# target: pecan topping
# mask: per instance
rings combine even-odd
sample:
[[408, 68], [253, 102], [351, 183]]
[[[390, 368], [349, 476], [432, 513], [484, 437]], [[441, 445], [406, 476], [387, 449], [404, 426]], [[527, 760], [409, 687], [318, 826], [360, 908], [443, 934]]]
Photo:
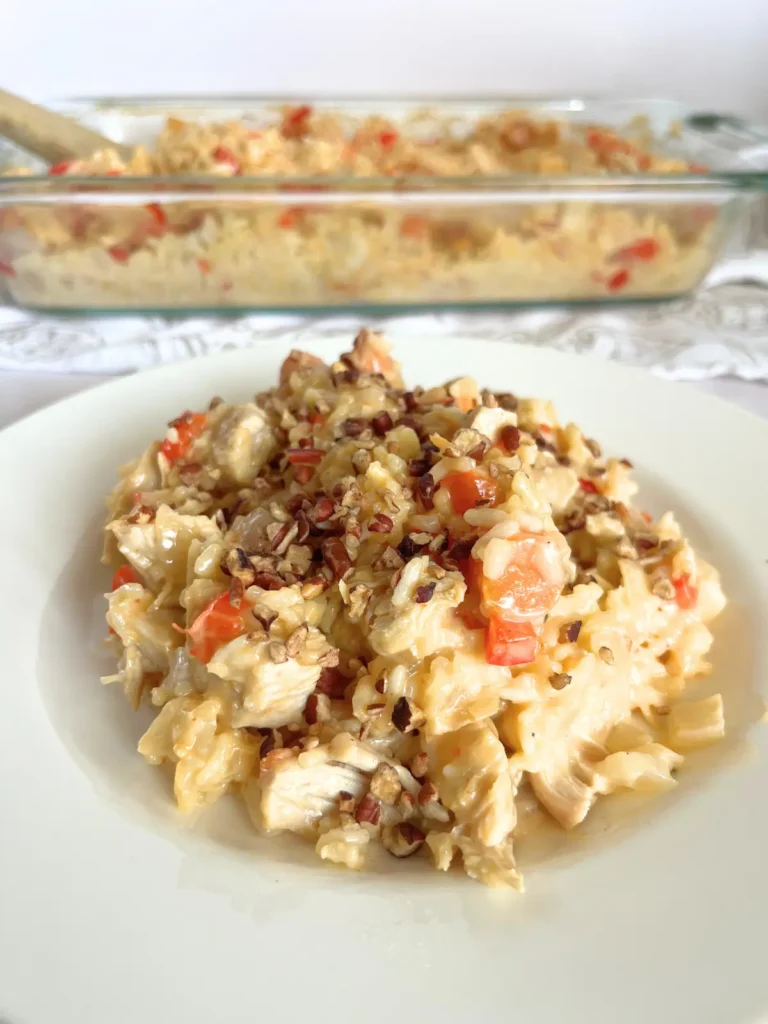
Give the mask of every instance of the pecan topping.
[[424, 723], [425, 718], [424, 714], [410, 702], [406, 696], [401, 696], [395, 704], [392, 713], [392, 724], [401, 732], [406, 733], [415, 729]]
[[350, 437], [356, 437], [363, 433], [369, 426], [369, 422], [365, 418], [358, 417], [356, 418], [350, 418], [346, 420], [341, 424], [341, 428], [344, 435]]
[[563, 625], [560, 630], [559, 638], [561, 643], [570, 642], [575, 642], [578, 638], [582, 625], [582, 620], [575, 620]]
[[331, 648], [318, 658], [318, 664], [323, 668], [334, 668], [339, 665], [340, 657], [340, 652], [338, 648]]
[[304, 716], [308, 725], [312, 725], [318, 723], [318, 706], [320, 695], [312, 692], [307, 699], [304, 711]]
[[424, 833], [409, 822], [403, 822], [394, 826], [385, 826], [382, 831], [381, 842], [390, 853], [399, 858], [407, 857], [416, 852], [426, 839]]
[[413, 392], [407, 391], [402, 395], [405, 408], [407, 412], [411, 412], [418, 408], [418, 402]]
[[285, 647], [286, 652], [289, 658], [295, 658], [305, 649], [309, 628], [305, 622], [298, 627], [291, 633], [286, 642]]
[[298, 510], [295, 515], [295, 520], [297, 531], [295, 538], [295, 542], [300, 545], [304, 543], [308, 538], [310, 534], [310, 523], [306, 514], [303, 510]]
[[598, 651], [598, 655], [607, 665], [614, 665], [615, 661], [614, 655], [610, 648], [606, 646], [601, 646]]
[[240, 608], [244, 595], [244, 585], [241, 579], [234, 577], [230, 580], [229, 595], [229, 601], [233, 608]]
[[430, 510], [435, 506], [432, 499], [436, 488], [434, 477], [429, 473], [425, 473], [418, 479], [417, 486], [418, 495], [424, 508]]
[[319, 694], [324, 694], [333, 699], [343, 699], [346, 689], [349, 684], [349, 680], [345, 677], [334, 667], [323, 667], [314, 691]]
[[339, 809], [340, 815], [354, 815], [355, 811], [355, 800], [353, 794], [346, 791], [341, 791], [339, 794]]
[[470, 557], [472, 549], [479, 538], [475, 534], [456, 541], [448, 551], [448, 556], [455, 561], [461, 561]]
[[285, 644], [279, 641], [275, 640], [269, 643], [268, 648], [270, 657], [274, 663], [279, 664], [287, 662], [289, 657]]
[[383, 533], [387, 534], [392, 531], [394, 524], [390, 517], [382, 513], [376, 513], [373, 518], [369, 521], [368, 526], [369, 531], [373, 533]]
[[430, 471], [431, 463], [429, 459], [421, 458], [419, 459], [413, 459], [408, 462], [408, 473], [412, 476], [421, 477]]
[[374, 825], [378, 824], [381, 811], [381, 803], [371, 793], [367, 793], [362, 799], [356, 810], [355, 818], [358, 823], [366, 822]]
[[571, 683], [572, 679], [571, 675], [566, 673], [561, 672], [550, 675], [549, 682], [552, 688], [556, 690], [562, 690]]
[[415, 603], [422, 604], [429, 602], [431, 599], [435, 590], [437, 583], [433, 581], [429, 583], [418, 587], [415, 594]]
[[391, 415], [386, 411], [381, 411], [374, 416], [371, 422], [375, 433], [380, 436], [384, 436], [387, 432], [393, 428], [394, 424]]
[[245, 587], [253, 585], [255, 574], [254, 566], [244, 550], [241, 548], [234, 548], [228, 552], [221, 564], [221, 568], [224, 573], [236, 579], [240, 580]]
[[342, 541], [339, 538], [333, 537], [323, 541], [322, 546], [322, 551], [323, 557], [326, 563], [332, 571], [336, 579], [342, 579], [353, 570], [353, 565], [348, 553]]
[[318, 500], [313, 509], [308, 512], [308, 517], [312, 523], [317, 523], [324, 522], [333, 516], [335, 507], [333, 501], [329, 498], [325, 497]]
[[407, 561], [416, 556], [421, 550], [424, 545], [416, 542], [413, 538], [413, 534], [407, 534], [398, 546], [398, 551], [403, 558]]

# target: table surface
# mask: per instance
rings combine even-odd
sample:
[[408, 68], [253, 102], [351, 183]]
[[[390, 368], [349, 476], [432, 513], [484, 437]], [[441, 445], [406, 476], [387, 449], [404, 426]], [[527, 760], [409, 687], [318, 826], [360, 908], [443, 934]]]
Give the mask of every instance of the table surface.
[[[47, 405], [113, 378], [109, 376], [85, 374], [61, 374], [0, 371], [0, 428]], [[749, 382], [728, 378], [718, 378], [713, 380], [697, 382], [696, 387], [719, 396], [768, 419], [768, 384]]]

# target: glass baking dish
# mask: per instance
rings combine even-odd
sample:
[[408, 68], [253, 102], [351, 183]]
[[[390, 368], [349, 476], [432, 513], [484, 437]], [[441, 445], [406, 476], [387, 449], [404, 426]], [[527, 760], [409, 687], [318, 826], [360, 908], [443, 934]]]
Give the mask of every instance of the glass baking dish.
[[[312, 104], [311, 117], [332, 115], [342, 139], [356, 141], [367, 116], [387, 119], [379, 143], [390, 146], [392, 138], [467, 149], [483, 123], [513, 125], [503, 137], [525, 147], [531, 127], [558, 121], [557, 144], [570, 153], [596, 153], [610, 165], [628, 159], [630, 168], [564, 174], [556, 152], [552, 170], [501, 173], [411, 173], [337, 174], [333, 166], [323, 174], [246, 175], [217, 164], [217, 173], [129, 174], [54, 174], [8, 144], [0, 149], [0, 294], [4, 302], [45, 311], [142, 311], [175, 312], [360, 308], [460, 307], [673, 298], [694, 289], [725, 250], [744, 248], [750, 223], [763, 214], [768, 175], [768, 132], [735, 118], [699, 113], [672, 101], [527, 100], [476, 101], [325, 101]], [[202, 125], [236, 122], [254, 144], [300, 107], [276, 100], [222, 99], [110, 99], [50, 104], [121, 143], [152, 145], [169, 117]], [[520, 140], [514, 117], [527, 125]]]

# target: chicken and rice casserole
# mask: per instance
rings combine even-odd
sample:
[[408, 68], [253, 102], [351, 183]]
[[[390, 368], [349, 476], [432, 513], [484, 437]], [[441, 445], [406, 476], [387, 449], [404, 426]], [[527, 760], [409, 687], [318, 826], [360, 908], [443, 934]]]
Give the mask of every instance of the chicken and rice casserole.
[[[710, 267], [717, 238], [717, 206], [642, 196], [597, 200], [593, 193], [557, 199], [558, 182], [574, 175], [596, 178], [629, 174], [674, 175], [706, 170], [683, 159], [659, 153], [646, 122], [633, 124], [623, 134], [607, 127], [536, 118], [518, 110], [501, 111], [460, 127], [439, 114], [401, 123], [378, 115], [354, 119], [335, 111], [300, 106], [283, 109], [264, 122], [198, 123], [171, 117], [151, 147], [139, 146], [126, 161], [113, 149], [51, 167], [49, 174], [63, 177], [164, 177], [169, 183], [150, 187], [144, 201], [132, 206], [114, 189], [109, 203], [89, 204], [86, 195], [52, 206], [30, 199], [0, 210], [0, 281], [17, 301], [42, 306], [275, 306], [547, 300], [678, 294], [692, 287]], [[473, 193], [464, 201], [433, 190], [385, 201], [364, 193], [340, 203], [323, 179], [398, 179], [437, 180], [509, 179], [509, 175], [541, 175], [555, 198], [526, 201], [505, 192]], [[222, 179], [270, 178], [278, 197], [266, 200], [246, 191], [215, 201], [199, 196], [193, 201], [164, 201], [165, 191], [194, 173]], [[292, 181], [314, 180], [306, 189]]]
[[721, 738], [724, 731], [722, 699], [685, 700], [686, 683], [708, 670], [709, 623], [725, 605], [717, 572], [693, 552], [671, 512], [654, 521], [631, 503], [636, 490], [628, 460], [609, 457], [573, 423], [561, 425], [550, 402], [481, 390], [468, 376], [436, 387], [407, 389], [382, 337], [364, 329], [334, 365], [294, 350], [283, 363], [277, 387], [242, 405], [229, 405], [215, 397], [205, 411], [184, 411], [138, 459], [121, 469], [120, 482], [109, 497], [106, 557], [115, 569], [107, 616], [119, 670], [103, 681], [120, 684], [135, 708], [143, 701], [158, 710], [138, 749], [150, 764], [171, 766], [176, 800], [182, 811], [196, 811], [231, 790], [241, 796], [258, 830], [296, 833], [313, 843], [320, 858], [358, 870], [376, 842], [398, 858], [424, 851], [440, 871], [459, 861], [469, 876], [490, 885], [522, 886], [513, 851], [516, 833], [532, 814], [550, 816], [566, 830], [580, 824], [598, 798], [619, 788], [664, 792], [690, 748]]

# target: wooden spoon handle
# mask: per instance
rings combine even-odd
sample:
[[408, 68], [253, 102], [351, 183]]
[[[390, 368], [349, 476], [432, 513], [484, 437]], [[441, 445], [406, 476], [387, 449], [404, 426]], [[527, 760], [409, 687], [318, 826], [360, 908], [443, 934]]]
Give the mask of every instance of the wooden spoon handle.
[[74, 159], [85, 159], [100, 150], [109, 148], [117, 151], [121, 158], [127, 159], [132, 151], [130, 147], [118, 144], [65, 116], [48, 110], [0, 89], [0, 136], [4, 136], [25, 149], [52, 163]]

